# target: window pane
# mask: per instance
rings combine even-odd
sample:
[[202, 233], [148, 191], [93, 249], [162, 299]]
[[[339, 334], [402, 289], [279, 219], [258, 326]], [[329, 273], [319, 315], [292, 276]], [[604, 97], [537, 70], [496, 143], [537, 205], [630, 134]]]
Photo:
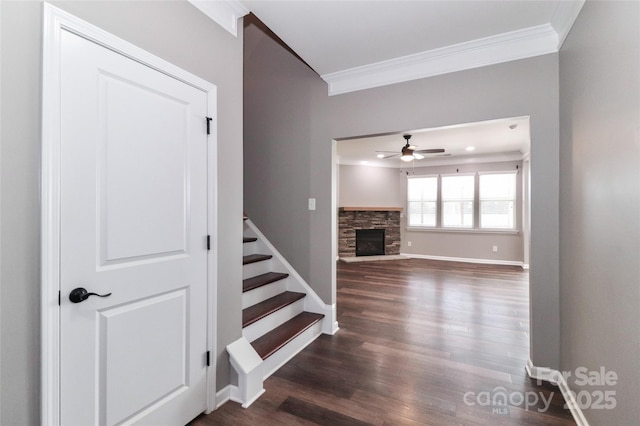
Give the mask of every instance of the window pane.
[[474, 196], [474, 176], [470, 175], [465, 176], [444, 176], [442, 179], [442, 196], [443, 200], [450, 199], [468, 199], [473, 200]]
[[515, 229], [515, 223], [516, 180], [516, 174], [512, 172], [506, 173], [481, 175], [479, 180], [480, 212], [480, 227], [492, 229]]
[[422, 192], [420, 182], [418, 179], [409, 179], [408, 182], [408, 200], [420, 200]]
[[491, 228], [514, 229], [514, 201], [481, 201], [480, 208], [481, 224], [483, 228]]
[[442, 227], [448, 227], [469, 228], [473, 228], [473, 205], [475, 188], [475, 176], [471, 175], [463, 176], [442, 176]]
[[436, 220], [437, 186], [437, 177], [427, 177], [423, 178], [408, 178], [408, 222], [409, 226], [436, 226]]
[[436, 222], [436, 201], [432, 202], [409, 202], [409, 226], [435, 226]]
[[437, 177], [427, 177], [425, 178], [412, 178], [408, 179], [408, 198], [410, 201], [425, 200], [436, 200], [437, 194]]
[[471, 228], [473, 225], [473, 201], [443, 201], [442, 227], [456, 227]]
[[516, 181], [516, 176], [513, 172], [506, 174], [496, 174], [480, 175], [480, 199], [515, 199]]

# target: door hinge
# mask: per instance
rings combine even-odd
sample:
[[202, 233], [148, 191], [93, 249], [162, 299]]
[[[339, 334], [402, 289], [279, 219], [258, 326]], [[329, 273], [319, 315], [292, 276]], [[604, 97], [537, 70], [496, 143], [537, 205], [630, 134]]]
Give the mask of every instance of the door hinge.
[[58, 305], [61, 306], [61, 292], [59, 289], [58, 296]]
[[210, 351], [207, 351], [206, 354], [206, 366], [210, 366]]
[[206, 119], [206, 123], [207, 135], [210, 135], [210, 124], [212, 120], [212, 118], [210, 117], [205, 117]]
[[207, 235], [206, 243], [207, 245], [207, 250], [210, 250], [211, 248], [211, 240], [210, 235]]

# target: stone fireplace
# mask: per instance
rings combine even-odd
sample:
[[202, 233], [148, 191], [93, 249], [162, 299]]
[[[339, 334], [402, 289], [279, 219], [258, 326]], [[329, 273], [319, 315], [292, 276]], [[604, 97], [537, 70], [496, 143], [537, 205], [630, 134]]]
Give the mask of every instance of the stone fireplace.
[[[380, 237], [381, 233], [384, 243], [382, 249], [375, 253], [381, 255], [398, 255], [400, 251], [400, 213], [403, 208], [389, 207], [340, 207], [338, 217], [338, 236], [339, 248], [338, 253], [339, 257], [349, 257], [373, 255], [374, 253], [367, 253], [356, 246], [356, 237], [357, 231], [367, 231], [358, 233], [358, 239], [361, 240], [360, 245], [372, 251], [375, 239]], [[384, 232], [374, 232], [380, 230]]]

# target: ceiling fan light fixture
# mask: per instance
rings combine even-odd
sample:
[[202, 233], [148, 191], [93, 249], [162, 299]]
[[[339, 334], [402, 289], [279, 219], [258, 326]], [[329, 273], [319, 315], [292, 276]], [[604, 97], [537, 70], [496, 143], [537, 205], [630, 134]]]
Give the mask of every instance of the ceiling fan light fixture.
[[405, 146], [401, 149], [402, 154], [401, 156], [401, 160], [407, 162], [412, 161], [414, 158], [413, 154], [414, 150], [410, 147], [409, 142], [411, 135], [407, 134], [406, 134], [402, 136], [405, 138], [406, 142]]

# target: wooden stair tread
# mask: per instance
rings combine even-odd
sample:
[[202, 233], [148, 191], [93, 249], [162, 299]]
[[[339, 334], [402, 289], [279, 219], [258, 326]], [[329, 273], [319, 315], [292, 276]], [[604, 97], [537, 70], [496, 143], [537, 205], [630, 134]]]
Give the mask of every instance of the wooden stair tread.
[[271, 272], [259, 275], [249, 278], [243, 280], [243, 293], [260, 287], [286, 278], [290, 275], [286, 273]]
[[249, 307], [245, 308], [242, 313], [243, 321], [243, 327], [250, 325], [267, 316], [305, 297], [304, 293], [286, 291], [282, 293]]
[[273, 330], [250, 343], [263, 360], [267, 358], [310, 327], [322, 319], [325, 315], [306, 312], [305, 311], [279, 326]]
[[257, 238], [255, 237], [243, 237], [243, 243], [248, 243], [257, 241]]
[[243, 265], [262, 261], [270, 259], [274, 256], [271, 255], [259, 254], [252, 254], [244, 256], [243, 257]]

